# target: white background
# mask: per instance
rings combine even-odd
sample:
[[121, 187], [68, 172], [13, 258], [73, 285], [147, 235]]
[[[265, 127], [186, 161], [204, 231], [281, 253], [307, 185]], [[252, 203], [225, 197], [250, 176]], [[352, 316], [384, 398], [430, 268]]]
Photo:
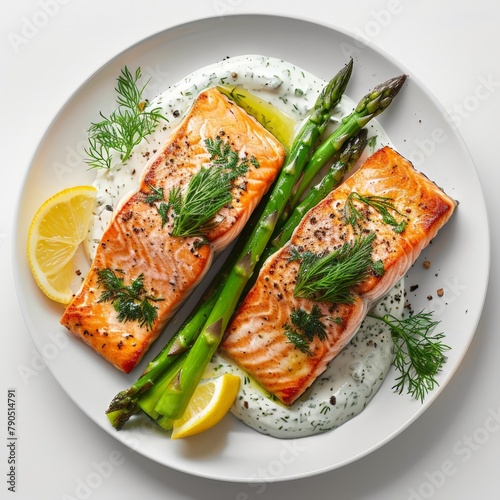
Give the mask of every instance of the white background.
[[[278, 498], [295, 499], [441, 499], [500, 498], [500, 345], [498, 305], [500, 301], [500, 268], [495, 257], [500, 250], [498, 153], [500, 96], [500, 4], [488, 0], [460, 1], [365, 0], [354, 2], [243, 0], [194, 0], [176, 3], [165, 0], [26, 0], [2, 3], [0, 20], [1, 82], [0, 122], [2, 151], [0, 170], [3, 182], [0, 199], [0, 311], [3, 346], [1, 350], [0, 437], [7, 435], [7, 388], [17, 389], [18, 474], [15, 494], [8, 492], [6, 437], [0, 455], [0, 498], [32, 499], [83, 499], [139, 498], [264, 500]], [[279, 484], [228, 484], [191, 477], [153, 463], [120, 444], [90, 421], [61, 389], [36, 352], [17, 305], [11, 267], [14, 209], [33, 151], [58, 110], [79, 85], [117, 53], [144, 38], [175, 25], [200, 18], [243, 13], [258, 13], [288, 15], [341, 27], [371, 41], [407, 66], [433, 93], [454, 118], [476, 164], [488, 208], [492, 238], [491, 276], [484, 311], [472, 345], [455, 377], [428, 411], [415, 423], [383, 448], [351, 465], [320, 476]], [[471, 245], [474, 239], [474, 227], [470, 227]]]

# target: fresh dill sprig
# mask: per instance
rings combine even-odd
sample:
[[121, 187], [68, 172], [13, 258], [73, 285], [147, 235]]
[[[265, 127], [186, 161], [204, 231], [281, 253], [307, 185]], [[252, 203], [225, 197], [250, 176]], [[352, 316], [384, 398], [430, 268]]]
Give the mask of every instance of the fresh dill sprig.
[[163, 188], [157, 188], [148, 183], [149, 188], [150, 187], [151, 191], [147, 196], [145, 201], [147, 202], [145, 203], [153, 203], [157, 201], [161, 201], [164, 200], [164, 193]]
[[162, 202], [157, 206], [157, 210], [161, 218], [162, 226], [161, 224], [162, 229], [168, 221], [168, 218], [169, 204], [164, 202]]
[[315, 303], [309, 313], [301, 308], [297, 309], [293, 308], [290, 318], [294, 326], [295, 326], [304, 334], [307, 339], [312, 340], [316, 337], [321, 340], [326, 339], [327, 334], [325, 326], [321, 320], [324, 316], [319, 308]]
[[146, 196], [145, 201], [147, 203], [154, 204], [152, 203], [161, 202], [158, 204], [156, 204], [157, 211], [161, 218], [163, 228], [168, 221], [168, 213], [170, 205], [164, 201], [164, 192], [163, 188], [158, 188], [148, 183], [148, 185], [151, 189], [150, 193]]
[[205, 140], [205, 144], [207, 151], [209, 154], [212, 165], [216, 166], [220, 166], [224, 168], [231, 169], [236, 167], [239, 161], [238, 153], [231, 149], [230, 143], [222, 141], [220, 137], [214, 138], [216, 139], [209, 138]]
[[291, 323], [287, 323], [283, 326], [285, 335], [290, 343], [294, 344], [295, 347], [306, 354], [311, 355], [310, 344], [316, 336], [320, 341], [325, 339], [327, 335], [326, 328], [321, 320], [324, 316], [318, 306], [314, 304], [310, 313], [301, 308], [294, 308], [290, 315], [290, 319]]
[[[357, 208], [354, 202], [356, 200], [366, 205], [371, 207], [382, 215], [382, 222], [389, 225], [393, 226], [393, 230], [397, 233], [402, 233], [406, 227], [407, 221], [407, 217], [402, 214], [395, 208], [392, 198], [374, 195], [364, 196], [354, 191], [348, 195], [344, 208], [344, 218], [345, 222], [355, 228], [359, 226], [359, 220], [368, 220], [368, 217]], [[398, 222], [391, 211], [403, 217], [403, 220]]]
[[[98, 286], [105, 288], [97, 302], [112, 302], [115, 310], [118, 314], [117, 318], [121, 322], [134, 321], [138, 321], [140, 326], [145, 326], [149, 331], [152, 327], [157, 317], [157, 307], [151, 303], [164, 300], [163, 299], [148, 295], [144, 287], [144, 277], [142, 273], [132, 281], [130, 285], [124, 285], [124, 278], [118, 276], [111, 268], [105, 268], [97, 271], [98, 278], [97, 282]], [[116, 273], [125, 274], [120, 270], [116, 270]]]
[[287, 338], [289, 343], [293, 344], [295, 348], [307, 355], [311, 356], [312, 354], [310, 350], [310, 341], [303, 335], [294, 328], [287, 324], [285, 326], [285, 330], [284, 334]]
[[206, 139], [205, 144], [210, 157], [210, 167], [204, 167], [192, 177], [187, 187], [186, 193], [182, 195], [180, 189], [171, 190], [169, 194], [169, 206], [172, 210], [174, 219], [171, 235], [180, 237], [201, 236], [222, 222], [222, 218], [215, 215], [224, 207], [229, 205], [233, 199], [232, 190], [234, 180], [245, 173], [248, 169], [250, 160], [246, 158], [240, 159], [238, 153], [232, 149], [230, 145], [218, 137], [214, 139]]
[[432, 312], [421, 312], [404, 319], [399, 319], [390, 314], [379, 316], [370, 314], [370, 316], [384, 322], [389, 326], [395, 347], [395, 358], [393, 364], [400, 374], [393, 389], [401, 394], [406, 387], [408, 394], [422, 402], [428, 392], [432, 391], [438, 383], [435, 377], [447, 359], [443, 353], [451, 348], [442, 342], [444, 333], [431, 334], [439, 322], [432, 319]]
[[138, 83], [141, 77], [141, 71], [139, 67], [133, 76], [126, 66], [117, 79], [117, 85], [115, 89], [117, 93], [116, 101], [118, 106], [107, 118], [101, 111], [101, 121], [92, 123], [88, 131], [89, 147], [85, 150], [88, 157], [85, 161], [91, 168], [111, 168], [112, 161], [114, 153], [118, 153], [122, 161], [127, 161], [134, 147], [144, 138], [153, 133], [161, 119], [168, 121], [161, 113], [161, 107], [149, 109], [150, 103], [142, 97], [149, 80], [140, 88]]
[[320, 301], [342, 303], [352, 303], [354, 299], [352, 288], [366, 278], [374, 266], [371, 256], [375, 233], [371, 233], [365, 237], [360, 236], [351, 244], [346, 242], [336, 251], [321, 255], [310, 252], [298, 253], [292, 253], [292, 260], [301, 260], [294, 292], [294, 296], [305, 298], [319, 302]]

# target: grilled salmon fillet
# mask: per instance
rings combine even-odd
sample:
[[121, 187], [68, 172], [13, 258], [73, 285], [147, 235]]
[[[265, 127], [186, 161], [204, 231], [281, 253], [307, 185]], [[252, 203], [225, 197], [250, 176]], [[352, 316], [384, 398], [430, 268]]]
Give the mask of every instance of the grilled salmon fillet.
[[[424, 175], [416, 171], [410, 162], [387, 146], [368, 157], [365, 163], [340, 186], [306, 214], [287, 245], [268, 258], [261, 269], [255, 284], [243, 301], [229, 325], [221, 347], [221, 353], [233, 360], [267, 390], [287, 405], [293, 404], [326, 368], [328, 364], [353, 337], [373, 303], [384, 296], [408, 270], [423, 249], [449, 219], [457, 204]], [[294, 256], [308, 252], [320, 255], [332, 253], [346, 243], [353, 244], [359, 237], [375, 233], [371, 251], [372, 261], [383, 265], [383, 270], [371, 270], [362, 280], [351, 287], [352, 303], [317, 302], [293, 295], [301, 263]], [[326, 337], [314, 336], [306, 349], [297, 347], [285, 333], [293, 328], [292, 314], [301, 310], [311, 315], [314, 309], [325, 329]], [[370, 204], [363, 202], [373, 196], [382, 197], [393, 206], [388, 213], [395, 218], [392, 225], [383, 220], [382, 213]], [[360, 215], [355, 223], [348, 223], [345, 210], [347, 200], [352, 202]], [[396, 224], [404, 223], [397, 230]]]
[[[121, 202], [104, 233], [89, 271], [81, 287], [65, 311], [60, 322], [116, 367], [127, 373], [133, 369], [164, 327], [168, 319], [208, 270], [215, 252], [221, 251], [236, 237], [280, 170], [285, 154], [282, 145], [253, 118], [215, 89], [208, 89], [199, 94], [187, 115], [162, 146], [145, 166], [138, 191], [130, 195]], [[232, 201], [217, 212], [217, 221], [202, 236], [178, 237], [171, 235], [173, 217], [161, 217], [159, 206], [168, 207], [169, 195], [176, 189], [185, 190], [193, 176], [203, 168], [216, 168], [207, 149], [207, 140], [217, 140], [238, 154], [240, 160], [247, 159], [248, 169], [232, 183]], [[108, 283], [103, 280], [103, 270], [127, 287], [135, 286], [139, 292], [138, 299], [132, 301], [132, 307], [139, 307], [141, 300], [146, 300], [156, 313], [156, 317], [148, 323], [139, 317], [135, 320], [120, 315], [111, 296], [105, 301]]]

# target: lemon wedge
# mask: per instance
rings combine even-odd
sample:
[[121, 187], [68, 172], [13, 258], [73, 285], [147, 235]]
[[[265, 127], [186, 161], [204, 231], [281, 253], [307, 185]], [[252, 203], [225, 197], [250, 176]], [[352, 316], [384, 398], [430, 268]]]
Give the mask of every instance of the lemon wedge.
[[240, 384], [240, 377], [232, 374], [224, 374], [222, 376], [202, 382], [198, 386], [193, 395], [183, 416], [179, 419], [173, 421], [173, 426], [171, 439], [178, 439], [194, 435], [209, 429], [216, 425], [227, 413], [231, 407], [237, 395]]
[[77, 186], [62, 190], [51, 197], [43, 203], [34, 216], [29, 229], [27, 248], [28, 262], [36, 282], [42, 291], [52, 300], [65, 304], [69, 303], [73, 295], [70, 285], [74, 277], [73, 268], [73, 258], [79, 245], [87, 235], [88, 229], [96, 204], [96, 198], [97, 190], [91, 186]]

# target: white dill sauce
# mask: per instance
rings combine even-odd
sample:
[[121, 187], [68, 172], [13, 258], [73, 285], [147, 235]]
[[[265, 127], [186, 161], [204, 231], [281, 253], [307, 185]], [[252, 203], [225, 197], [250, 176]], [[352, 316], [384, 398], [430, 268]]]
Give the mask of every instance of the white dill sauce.
[[[196, 71], [151, 100], [151, 107], [159, 107], [169, 122], [162, 122], [154, 133], [135, 147], [129, 159], [122, 163], [117, 159], [110, 170], [99, 170], [94, 184], [98, 191], [96, 213], [86, 243], [86, 253], [92, 259], [104, 231], [124, 196], [137, 190], [144, 166], [181, 121], [199, 93], [206, 88], [218, 85], [239, 85], [274, 105], [299, 123], [312, 107], [326, 82], [288, 62], [258, 55], [247, 55], [227, 59]], [[240, 392], [231, 411], [239, 419], [259, 432], [282, 438], [301, 437], [330, 430], [342, 424], [360, 412], [375, 394], [387, 374], [393, 360], [393, 346], [389, 330], [379, 321], [367, 317], [354, 338], [330, 364], [309, 390], [290, 408], [272, 399], [255, 381], [238, 368], [215, 355], [206, 373], [207, 378], [226, 372], [238, 374], [242, 380]], [[403, 310], [402, 285], [398, 284], [375, 308], [377, 314], [390, 313], [399, 318]], [[375, 120], [369, 124], [370, 151], [365, 151], [360, 161], [380, 147], [391, 144], [385, 132]], [[332, 127], [355, 107], [355, 102], [344, 96], [332, 117]], [[332, 75], [341, 68], [332, 68]]]

